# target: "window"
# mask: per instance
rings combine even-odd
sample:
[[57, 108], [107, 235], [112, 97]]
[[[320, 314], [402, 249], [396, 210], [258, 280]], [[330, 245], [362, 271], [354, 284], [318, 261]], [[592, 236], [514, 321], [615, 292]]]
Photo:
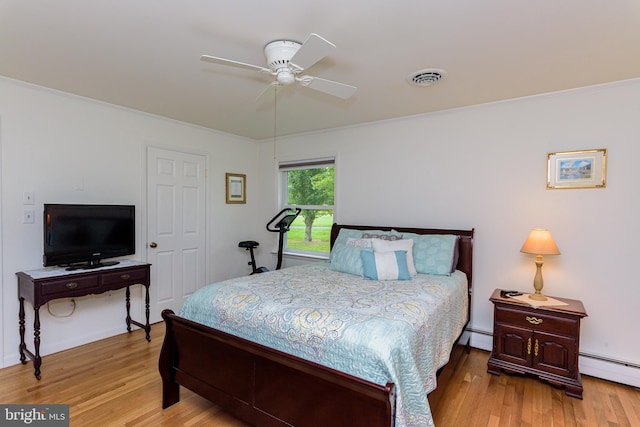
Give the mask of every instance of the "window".
[[303, 210], [293, 223], [285, 238], [285, 248], [290, 252], [294, 252], [319, 255], [330, 253], [330, 233], [333, 222], [334, 207], [334, 172], [335, 158], [324, 158], [280, 163], [280, 198], [282, 208], [289, 207], [297, 207]]

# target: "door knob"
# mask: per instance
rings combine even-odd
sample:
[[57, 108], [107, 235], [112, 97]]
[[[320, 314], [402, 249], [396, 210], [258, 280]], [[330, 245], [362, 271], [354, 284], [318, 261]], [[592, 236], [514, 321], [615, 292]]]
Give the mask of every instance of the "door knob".
[[156, 248], [158, 246], [156, 242], [150, 242], [149, 245], [149, 247], [154, 248]]

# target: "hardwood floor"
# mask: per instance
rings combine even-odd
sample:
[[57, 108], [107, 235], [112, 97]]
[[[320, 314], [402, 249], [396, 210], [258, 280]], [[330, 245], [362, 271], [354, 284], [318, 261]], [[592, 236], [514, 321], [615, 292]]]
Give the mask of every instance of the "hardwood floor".
[[436, 426], [488, 426], [557, 427], [580, 426], [588, 427], [617, 426], [640, 426], [640, 389], [635, 388], [587, 376], [582, 376], [584, 391], [583, 400], [568, 397], [563, 389], [555, 387], [534, 377], [503, 374], [496, 376], [486, 372], [489, 353], [484, 351], [472, 349], [471, 353], [462, 357], [441, 399], [431, 406]]
[[[181, 389], [181, 401], [165, 410], [161, 409], [161, 384], [157, 369], [157, 361], [164, 333], [164, 325], [160, 323], [152, 325], [152, 343], [147, 343], [141, 329], [44, 357], [42, 367], [42, 381], [34, 380], [32, 363], [0, 369], [0, 403], [61, 403], [70, 405], [71, 426], [193, 426], [242, 427], [246, 426], [207, 401], [185, 389]], [[494, 376], [485, 372], [489, 353], [473, 349], [470, 354], [462, 356], [447, 388], [441, 391], [441, 399], [432, 404], [435, 423], [437, 427], [483, 426], [640, 426], [640, 390], [631, 387], [583, 376], [584, 400], [567, 397], [562, 390], [532, 378], [513, 375]]]

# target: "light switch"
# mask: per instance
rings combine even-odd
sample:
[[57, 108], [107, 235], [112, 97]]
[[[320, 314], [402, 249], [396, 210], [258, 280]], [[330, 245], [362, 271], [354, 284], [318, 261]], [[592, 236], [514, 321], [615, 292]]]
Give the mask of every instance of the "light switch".
[[35, 203], [35, 193], [33, 192], [24, 192], [23, 195], [23, 204], [26, 205], [34, 205]]

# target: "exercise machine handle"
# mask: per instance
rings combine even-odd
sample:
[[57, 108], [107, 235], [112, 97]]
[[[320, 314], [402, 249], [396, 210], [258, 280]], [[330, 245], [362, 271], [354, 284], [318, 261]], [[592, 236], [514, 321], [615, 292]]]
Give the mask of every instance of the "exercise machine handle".
[[[266, 225], [266, 229], [271, 232], [278, 232], [282, 231], [287, 232], [291, 224], [301, 212], [301, 208], [285, 208], [273, 217]], [[293, 211], [296, 213], [287, 213]]]

